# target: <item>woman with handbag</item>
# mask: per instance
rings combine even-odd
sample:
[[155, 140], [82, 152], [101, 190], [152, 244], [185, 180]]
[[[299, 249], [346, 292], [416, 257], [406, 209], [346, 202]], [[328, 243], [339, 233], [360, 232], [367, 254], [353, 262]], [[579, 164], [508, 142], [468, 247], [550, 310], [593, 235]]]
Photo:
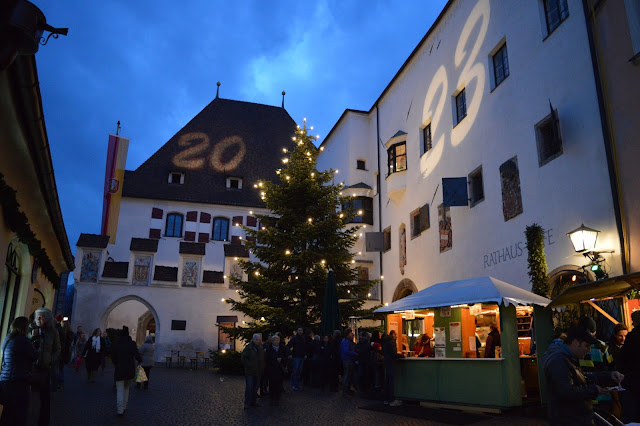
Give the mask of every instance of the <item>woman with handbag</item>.
[[[148, 389], [151, 368], [154, 366], [154, 360], [155, 346], [153, 342], [153, 335], [147, 335], [145, 342], [140, 349], [139, 353], [142, 358], [141, 365], [145, 373], [146, 379], [142, 382], [144, 385], [144, 390]], [[139, 389], [141, 388], [141, 382], [136, 382], [136, 388]]]
[[136, 344], [132, 340], [130, 336], [128, 327], [123, 326], [122, 335], [112, 347], [112, 360], [115, 367], [114, 379], [116, 383], [117, 413], [118, 417], [124, 416], [127, 406], [129, 394], [129, 387], [136, 375], [136, 360], [142, 363], [142, 358], [138, 352]]
[[18, 317], [13, 322], [9, 333], [2, 346], [4, 355], [0, 375], [0, 387], [2, 394], [2, 402], [4, 406], [0, 420], [0, 425], [22, 426], [27, 424], [28, 413], [30, 398], [30, 386], [29, 381], [31, 374], [32, 364], [37, 360], [37, 352], [27, 337], [27, 331], [30, 321], [25, 317]]
[[76, 372], [78, 372], [82, 364], [83, 359], [82, 355], [86, 342], [87, 342], [85, 333], [81, 332], [76, 341], [75, 346], [75, 352], [76, 356], [75, 363], [75, 368]]

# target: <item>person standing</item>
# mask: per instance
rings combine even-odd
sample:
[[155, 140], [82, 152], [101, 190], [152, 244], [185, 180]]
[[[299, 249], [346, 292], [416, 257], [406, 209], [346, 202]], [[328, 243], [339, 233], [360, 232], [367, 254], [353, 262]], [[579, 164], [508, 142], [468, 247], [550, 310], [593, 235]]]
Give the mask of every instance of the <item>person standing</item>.
[[34, 365], [32, 381], [32, 392], [39, 397], [38, 426], [48, 425], [50, 422], [50, 386], [51, 370], [56, 367], [61, 351], [59, 335], [55, 328], [54, 319], [50, 310], [46, 308], [40, 308], [35, 311], [35, 320], [29, 327], [29, 338], [37, 352], [38, 357]]
[[383, 341], [383, 348], [382, 348], [384, 360], [385, 379], [384, 392], [384, 405], [396, 406], [401, 405], [401, 402], [395, 400], [394, 391], [394, 361], [399, 358], [402, 358], [402, 354], [398, 354], [397, 349], [397, 335], [395, 330], [391, 330]]
[[343, 388], [343, 396], [350, 398], [353, 394], [351, 387], [353, 384], [355, 365], [358, 355], [355, 349], [355, 344], [353, 340], [354, 334], [351, 329], [346, 329], [344, 333], [344, 337], [342, 340], [340, 348], [340, 355], [343, 365], [343, 378], [342, 382]]
[[[619, 360], [621, 351], [628, 333], [628, 329], [626, 325], [622, 323], [619, 323], [614, 326], [614, 330], [608, 345], [607, 351], [609, 355], [607, 361], [609, 370], [620, 370], [620, 364]], [[611, 393], [611, 408], [610, 412], [618, 419], [622, 419], [622, 408], [620, 398], [620, 394], [618, 390], [613, 390]]]
[[[78, 326], [73, 338], [72, 345], [72, 364], [75, 365], [76, 359], [80, 354], [82, 352], [77, 352], [76, 350], [77, 342], [79, 338], [83, 332], [82, 326]], [[82, 350], [84, 347], [83, 345], [80, 349]]]
[[[142, 346], [139, 351], [142, 360], [141, 364], [145, 372], [147, 379], [144, 383], [144, 390], [147, 390], [148, 388], [150, 376], [150, 372], [154, 364], [154, 360], [155, 346], [153, 340], [153, 336], [150, 334], [145, 337], [145, 342]], [[141, 388], [141, 383], [136, 383], [136, 388], [139, 389]]]
[[370, 390], [372, 382], [372, 375], [373, 349], [369, 339], [369, 334], [366, 332], [361, 332], [359, 340], [355, 347], [355, 350], [358, 355], [357, 358], [357, 380], [358, 390], [364, 393]]
[[493, 323], [490, 326], [490, 331], [487, 338], [485, 348], [484, 358], [496, 358], [496, 347], [501, 346], [501, 339], [497, 324]]
[[589, 330], [583, 326], [577, 326], [570, 329], [564, 341], [557, 339], [551, 344], [541, 359], [548, 389], [548, 420], [553, 425], [593, 425], [593, 413], [592, 402], [597, 396], [609, 392], [603, 386], [617, 384], [625, 377], [617, 371], [609, 372], [585, 373], [581, 370], [579, 362], [590, 350], [591, 345], [599, 344], [597, 340]]
[[87, 380], [92, 383], [95, 382], [94, 372], [97, 371], [102, 361], [102, 353], [105, 347], [104, 342], [101, 336], [101, 330], [97, 328], [93, 331], [92, 335], [86, 343], [81, 356], [85, 357], [85, 365], [87, 372]]
[[307, 357], [307, 353], [308, 345], [305, 336], [304, 336], [302, 327], [298, 327], [296, 335], [293, 336], [287, 345], [287, 347], [291, 352], [291, 356], [293, 359], [291, 378], [291, 390], [302, 390], [302, 381], [304, 361]]
[[625, 390], [624, 392], [620, 392], [620, 397], [622, 405], [622, 415], [624, 423], [636, 422], [640, 422], [640, 309], [631, 314], [633, 329], [626, 336], [625, 342], [620, 351], [618, 365], [625, 378], [622, 384]]
[[30, 387], [29, 382], [33, 362], [37, 360], [37, 352], [27, 337], [29, 322], [27, 317], [18, 317], [13, 322], [9, 333], [2, 345], [3, 359], [0, 375], [0, 387], [3, 398], [4, 407], [0, 421], [0, 426], [22, 426], [27, 424], [30, 395]]
[[71, 346], [74, 336], [74, 334], [70, 328], [68, 321], [63, 320], [62, 316], [58, 315], [55, 320], [61, 321], [59, 330], [58, 328], [61, 347], [61, 354], [58, 362], [57, 381], [57, 389], [64, 389], [64, 365], [70, 362], [71, 354]]
[[102, 333], [102, 337], [104, 342], [104, 350], [102, 350], [101, 369], [102, 374], [104, 374], [104, 371], [106, 367], [107, 360], [107, 356], [110, 356], [111, 352], [111, 340], [106, 331]]
[[82, 363], [83, 358], [82, 357], [82, 353], [87, 341], [85, 333], [81, 333], [78, 337], [75, 344], [74, 350], [75, 358], [76, 356], [75, 363], [75, 368], [76, 372], [78, 372]]
[[244, 408], [254, 407], [258, 406], [256, 401], [257, 397], [257, 392], [260, 381], [260, 377], [264, 368], [264, 352], [262, 346], [262, 336], [259, 332], [253, 335], [252, 340], [244, 349], [241, 355], [241, 359], [244, 367], [245, 379], [245, 387]]
[[136, 360], [141, 363], [142, 359], [138, 352], [137, 346], [132, 340], [130, 336], [128, 327], [123, 326], [122, 335], [113, 346], [112, 354], [112, 358], [115, 368], [114, 377], [116, 388], [116, 394], [117, 416], [122, 418], [126, 412], [128, 402], [130, 385], [136, 374]]
[[267, 345], [264, 352], [265, 360], [264, 376], [266, 377], [269, 384], [269, 389], [270, 405], [274, 406], [279, 404], [280, 398], [283, 391], [283, 374], [287, 357], [285, 348], [281, 343], [280, 337], [275, 334]]

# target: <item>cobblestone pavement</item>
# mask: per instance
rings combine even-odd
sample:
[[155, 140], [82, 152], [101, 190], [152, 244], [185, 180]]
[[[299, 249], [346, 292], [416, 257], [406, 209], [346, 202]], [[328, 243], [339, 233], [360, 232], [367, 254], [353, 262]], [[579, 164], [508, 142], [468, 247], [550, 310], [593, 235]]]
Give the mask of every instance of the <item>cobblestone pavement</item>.
[[[385, 407], [381, 402], [359, 398], [345, 399], [338, 393], [309, 389], [284, 394], [279, 407], [270, 407], [267, 401], [260, 407], [243, 410], [244, 377], [223, 376], [211, 370], [168, 369], [156, 366], [151, 372], [150, 389], [146, 391], [132, 387], [126, 416], [122, 418], [116, 417], [115, 394], [112, 388], [113, 367], [109, 366], [103, 376], [98, 373], [96, 383], [87, 383], [84, 367], [77, 373], [71, 368], [65, 367], [65, 389], [52, 394], [52, 425], [151, 425], [155, 426], [174, 425], [264, 425], [275, 424], [308, 425], [428, 425], [449, 424], [387, 413], [391, 411], [402, 413], [403, 407]], [[474, 420], [475, 425], [505, 424], [516, 425], [537, 425], [546, 423], [535, 419], [509, 416], [496, 416], [482, 415]], [[359, 408], [364, 406], [376, 408], [386, 412], [382, 412]], [[425, 410], [414, 406], [413, 411]]]

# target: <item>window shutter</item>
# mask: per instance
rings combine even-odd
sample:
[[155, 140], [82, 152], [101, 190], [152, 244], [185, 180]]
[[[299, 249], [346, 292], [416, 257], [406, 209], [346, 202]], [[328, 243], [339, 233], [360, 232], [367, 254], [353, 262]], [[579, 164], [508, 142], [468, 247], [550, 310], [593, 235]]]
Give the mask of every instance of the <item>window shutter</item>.
[[191, 222], [193, 222], [197, 221], [197, 211], [188, 211], [186, 215], [186, 221]]
[[232, 226], [235, 226], [236, 224], [243, 225], [243, 216], [234, 216], [232, 220]]
[[152, 208], [150, 229], [149, 232], [149, 238], [156, 239], [161, 239], [161, 231], [163, 224], [163, 210], [158, 208]]
[[198, 211], [190, 211], [186, 213], [186, 217], [184, 237], [184, 241], [195, 241], [197, 232], [197, 223]]
[[246, 225], [249, 227], [256, 227], [257, 225], [257, 219], [253, 216], [247, 216]]
[[231, 244], [237, 245], [241, 245], [241, 241], [240, 236], [232, 236], [231, 239]]
[[419, 211], [419, 221], [420, 225], [419, 230], [421, 232], [429, 228], [430, 226], [429, 208], [429, 204], [426, 204], [420, 208]]
[[382, 252], [384, 247], [384, 238], [382, 232], [365, 232], [365, 238], [366, 252]]
[[202, 243], [206, 243], [209, 242], [209, 234], [207, 233], [199, 233], [198, 236], [198, 242]]
[[195, 241], [196, 233], [193, 231], [185, 231], [184, 240], [187, 241]]
[[210, 223], [211, 219], [211, 214], [205, 213], [206, 212], [201, 212], [200, 215], [200, 223]]

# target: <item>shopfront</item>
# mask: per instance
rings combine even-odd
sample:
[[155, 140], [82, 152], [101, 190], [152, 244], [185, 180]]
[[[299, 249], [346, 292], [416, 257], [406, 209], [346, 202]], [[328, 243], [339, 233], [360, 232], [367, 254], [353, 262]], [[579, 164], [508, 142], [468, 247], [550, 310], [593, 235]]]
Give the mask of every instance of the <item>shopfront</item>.
[[[454, 403], [503, 408], [522, 405], [523, 397], [538, 396], [538, 372], [535, 354], [531, 353], [533, 317], [548, 317], [548, 311], [536, 310], [537, 314], [533, 316], [533, 305], [545, 307], [551, 301], [489, 276], [472, 279], [437, 284], [377, 310], [386, 315], [386, 331], [396, 330], [398, 337], [398, 350], [406, 356], [396, 362], [396, 398], [445, 403]], [[413, 348], [425, 333], [430, 340], [431, 349], [428, 356], [420, 356]], [[491, 357], [487, 352], [487, 341], [500, 344], [491, 345], [495, 354]]]

